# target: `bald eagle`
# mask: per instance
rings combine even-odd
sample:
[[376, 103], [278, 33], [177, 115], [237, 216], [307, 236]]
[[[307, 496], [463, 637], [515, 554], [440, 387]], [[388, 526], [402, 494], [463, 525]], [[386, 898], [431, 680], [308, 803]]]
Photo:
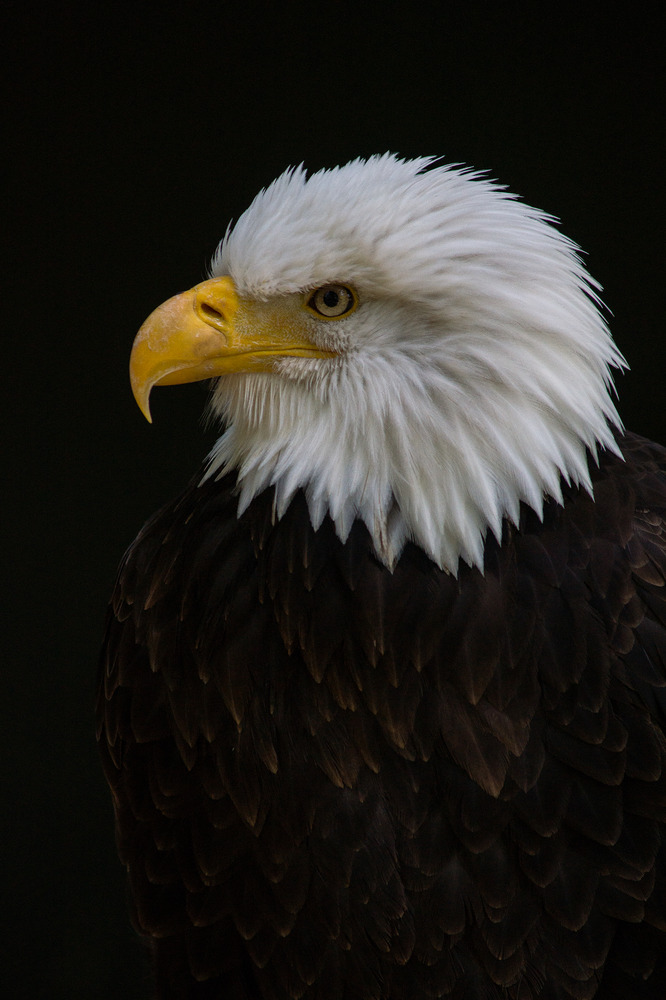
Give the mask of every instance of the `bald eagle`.
[[481, 175], [435, 162], [384, 155], [313, 174], [291, 169], [260, 194], [222, 240], [207, 280], [155, 310], [136, 337], [130, 365], [134, 395], [147, 418], [152, 386], [215, 378], [210, 407], [224, 429], [203, 471], [145, 526], [123, 560], [109, 614], [98, 697], [99, 740], [115, 807], [120, 858], [128, 871], [134, 924], [150, 943], [158, 997], [248, 1000], [664, 1000], [666, 986], [666, 449], [623, 431], [614, 403], [611, 372], [624, 362], [606, 327], [596, 285], [553, 221]]

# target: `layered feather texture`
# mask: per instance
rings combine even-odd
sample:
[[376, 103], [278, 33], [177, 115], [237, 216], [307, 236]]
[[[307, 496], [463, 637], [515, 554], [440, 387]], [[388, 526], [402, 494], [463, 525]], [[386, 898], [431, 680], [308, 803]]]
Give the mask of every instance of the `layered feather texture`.
[[301, 169], [287, 172], [257, 198], [224, 239], [213, 264], [213, 275], [230, 274], [241, 295], [262, 299], [306, 291], [329, 282], [353, 283], [361, 300], [358, 310], [339, 323], [322, 325], [320, 343], [342, 351], [338, 362], [284, 359], [272, 374], [220, 378], [212, 406], [228, 428], [212, 454], [209, 475], [235, 470], [240, 488], [240, 511], [267, 487], [275, 487], [278, 517], [299, 488], [304, 488], [314, 526], [329, 513], [343, 541], [357, 517], [367, 525], [380, 558], [392, 568], [407, 539], [415, 541], [439, 566], [456, 573], [460, 559], [480, 567], [487, 530], [500, 539], [505, 516], [516, 524], [521, 501], [540, 514], [544, 496], [559, 498], [560, 479], [589, 488], [588, 454], [614, 446], [612, 427], [620, 424], [610, 393], [610, 368], [623, 363], [597, 306], [596, 291], [573, 246], [542, 213], [523, 204], [492, 182], [455, 168], [431, 165], [430, 160], [403, 161], [388, 155], [307, 176]]
[[416, 546], [408, 544], [392, 574], [376, 559], [370, 534], [358, 520], [343, 545], [328, 516], [316, 532], [309, 523], [305, 495], [299, 492], [279, 522], [274, 522], [272, 490], [257, 498], [237, 521], [234, 478], [193, 486], [145, 527], [121, 570], [108, 629], [100, 695], [101, 742], [105, 767], [115, 797], [120, 855], [128, 867], [137, 929], [154, 940], [159, 996], [246, 1000], [424, 1000], [430, 998], [501, 1000], [662, 1000], [666, 986], [666, 825], [665, 671], [666, 649], [666, 451], [631, 437], [620, 441], [626, 463], [605, 453], [593, 479], [596, 503], [584, 491], [565, 489], [565, 504], [547, 503], [542, 522], [524, 506], [518, 526], [487, 546], [484, 571], [462, 567], [459, 579], [442, 571]]

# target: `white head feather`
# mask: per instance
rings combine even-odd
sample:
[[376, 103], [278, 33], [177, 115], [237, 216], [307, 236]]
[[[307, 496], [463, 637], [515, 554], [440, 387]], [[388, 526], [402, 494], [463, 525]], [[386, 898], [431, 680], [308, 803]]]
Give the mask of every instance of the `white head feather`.
[[275, 485], [277, 516], [281, 516], [297, 489], [304, 489], [315, 529], [329, 513], [343, 541], [357, 517], [366, 523], [380, 559], [392, 568], [408, 539], [414, 541], [441, 567], [455, 574], [460, 560], [481, 567], [488, 528], [500, 539], [504, 517], [517, 524], [521, 500], [541, 514], [545, 495], [561, 501], [560, 476], [591, 491], [587, 452], [595, 456], [599, 445], [616, 451], [613, 428], [621, 425], [611, 397], [611, 368], [624, 366], [598, 307], [597, 290], [571, 243], [552, 226], [550, 217], [520, 202], [493, 182], [453, 166], [433, 166], [429, 159], [404, 161], [387, 154], [309, 176], [300, 168], [286, 172], [257, 197], [223, 241], [213, 262], [212, 275], [231, 274], [240, 295], [264, 300], [336, 282], [355, 286], [360, 306], [343, 321], [324, 324], [330, 344], [342, 352], [337, 360], [287, 358], [279, 363], [275, 373], [221, 377], [211, 404], [228, 428], [213, 450], [208, 475], [237, 470], [241, 512], [262, 489]]

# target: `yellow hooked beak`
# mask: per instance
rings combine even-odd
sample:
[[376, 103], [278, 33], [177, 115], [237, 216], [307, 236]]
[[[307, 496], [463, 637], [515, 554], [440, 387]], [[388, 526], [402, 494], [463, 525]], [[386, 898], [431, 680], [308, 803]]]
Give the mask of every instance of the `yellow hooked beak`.
[[136, 402], [147, 420], [151, 422], [149, 399], [152, 386], [178, 384], [202, 380], [229, 373], [270, 372], [277, 359], [284, 357], [333, 358], [335, 353], [321, 349], [309, 339], [305, 310], [295, 310], [292, 296], [269, 308], [268, 304], [240, 298], [230, 277], [225, 276], [206, 281], [162, 304], [146, 320], [135, 338], [130, 359], [130, 381]]

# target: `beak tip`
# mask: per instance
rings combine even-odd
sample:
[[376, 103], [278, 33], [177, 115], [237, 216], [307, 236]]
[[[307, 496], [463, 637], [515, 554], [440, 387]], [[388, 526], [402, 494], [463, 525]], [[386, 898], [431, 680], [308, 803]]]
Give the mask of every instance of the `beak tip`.
[[136, 391], [135, 386], [132, 385], [134, 399], [141, 412], [147, 421], [152, 424], [152, 418], [150, 408], [150, 387], [147, 392], [143, 391]]
[[153, 423], [148, 399], [146, 399], [145, 402], [139, 402], [139, 407], [143, 415], [149, 424]]

